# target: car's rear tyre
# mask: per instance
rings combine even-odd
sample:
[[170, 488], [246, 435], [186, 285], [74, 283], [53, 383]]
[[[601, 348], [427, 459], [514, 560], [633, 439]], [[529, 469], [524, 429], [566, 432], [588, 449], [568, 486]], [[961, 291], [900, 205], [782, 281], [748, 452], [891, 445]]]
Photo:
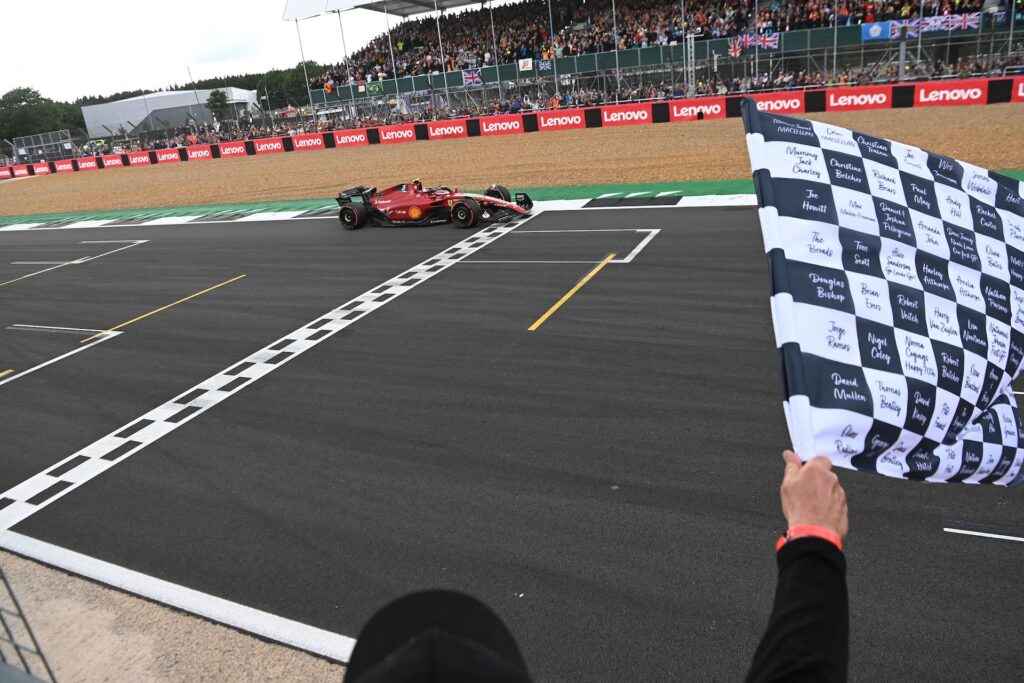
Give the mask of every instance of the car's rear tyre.
[[451, 208], [451, 219], [453, 224], [457, 227], [463, 229], [470, 228], [477, 224], [482, 213], [479, 203], [475, 200], [467, 197], [459, 200], [454, 203]]
[[362, 228], [367, 222], [368, 214], [366, 207], [361, 204], [347, 204], [340, 209], [339, 214], [339, 219], [347, 231]]
[[508, 188], [499, 184], [494, 184], [485, 191], [485, 196], [489, 196], [508, 202], [512, 202], [512, 195]]

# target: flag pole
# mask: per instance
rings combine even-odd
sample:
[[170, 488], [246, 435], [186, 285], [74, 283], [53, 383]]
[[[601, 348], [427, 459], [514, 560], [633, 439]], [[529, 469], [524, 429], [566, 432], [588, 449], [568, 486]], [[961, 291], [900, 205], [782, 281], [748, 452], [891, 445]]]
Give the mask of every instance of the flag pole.
[[554, 52], [554, 40], [555, 36], [553, 20], [552, 0], [547, 0], [547, 3], [549, 11], [549, 21], [550, 33], [549, 37], [552, 50], [552, 62], [554, 74], [556, 96], [560, 95], [560, 88], [557, 67], [557, 57]]
[[395, 82], [396, 96], [396, 100], [397, 100], [399, 93], [397, 70], [390, 27], [390, 23], [387, 0], [384, 0], [384, 11], [385, 15], [389, 47], [393, 71], [393, 78]]
[[355, 91], [352, 82], [349, 71], [350, 66], [345, 37], [341, 16], [341, 10], [336, 10], [343, 47], [343, 52], [345, 63], [345, 67], [346, 85], [349, 89], [352, 106], [352, 116], [357, 119], [357, 109], [354, 94]]
[[447, 80], [447, 72], [444, 67], [445, 60], [440, 22], [441, 11], [438, 9], [437, 0], [434, 0], [434, 6], [437, 13], [436, 17], [435, 17], [438, 35], [440, 53], [442, 61], [442, 67], [441, 72], [444, 84], [446, 99], [446, 107], [450, 105], [450, 95]]
[[488, 0], [488, 5], [490, 13], [491, 30], [494, 53], [494, 61], [496, 72], [497, 83], [498, 87], [499, 99], [503, 98], [500, 70], [500, 64], [498, 54], [498, 46], [496, 41], [496, 37], [493, 13], [493, 0]]
[[301, 32], [299, 28], [299, 19], [294, 19], [297, 32], [301, 58], [308, 98], [312, 115], [315, 116], [315, 109], [313, 104], [309, 80], [306, 64], [306, 60], [304, 54], [304, 50], [301, 37]]

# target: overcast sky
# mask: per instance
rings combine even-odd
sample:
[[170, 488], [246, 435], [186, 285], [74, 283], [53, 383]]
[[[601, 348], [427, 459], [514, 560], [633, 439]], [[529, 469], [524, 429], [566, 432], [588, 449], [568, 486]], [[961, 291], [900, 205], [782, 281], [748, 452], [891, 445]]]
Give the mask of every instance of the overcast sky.
[[[4, 47], [0, 70], [0, 94], [21, 86], [36, 88], [47, 98], [68, 101], [84, 95], [99, 95], [134, 89], [157, 89], [188, 82], [187, 66], [195, 79], [289, 67], [301, 62], [295, 23], [282, 20], [286, 0], [178, 0], [171, 2], [141, 0], [0, 0], [0, 44]], [[299, 22], [306, 58], [325, 64], [340, 61], [343, 55], [337, 16], [333, 14]], [[350, 53], [386, 30], [384, 14], [355, 9], [342, 14], [347, 44]]]

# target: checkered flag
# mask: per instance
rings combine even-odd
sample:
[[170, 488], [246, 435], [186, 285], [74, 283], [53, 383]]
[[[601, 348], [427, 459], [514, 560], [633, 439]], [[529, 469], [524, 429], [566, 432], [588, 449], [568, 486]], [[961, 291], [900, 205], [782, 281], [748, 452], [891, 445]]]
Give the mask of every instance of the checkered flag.
[[771, 279], [771, 309], [783, 372], [786, 417], [794, 447], [804, 459], [823, 454], [838, 466], [916, 480], [1014, 485], [1024, 482], [1024, 437], [1011, 382], [1019, 374], [1024, 353], [1024, 204], [1022, 183], [978, 167], [902, 144], [830, 125], [760, 112], [749, 98], [742, 105]]

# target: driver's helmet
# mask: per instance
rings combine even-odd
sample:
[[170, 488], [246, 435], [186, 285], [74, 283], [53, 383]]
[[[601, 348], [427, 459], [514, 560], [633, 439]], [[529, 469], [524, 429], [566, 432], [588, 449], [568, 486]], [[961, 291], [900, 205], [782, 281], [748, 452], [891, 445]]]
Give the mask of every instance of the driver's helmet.
[[421, 181], [419, 178], [415, 178], [410, 185], [410, 189], [414, 191], [423, 191], [423, 186]]

